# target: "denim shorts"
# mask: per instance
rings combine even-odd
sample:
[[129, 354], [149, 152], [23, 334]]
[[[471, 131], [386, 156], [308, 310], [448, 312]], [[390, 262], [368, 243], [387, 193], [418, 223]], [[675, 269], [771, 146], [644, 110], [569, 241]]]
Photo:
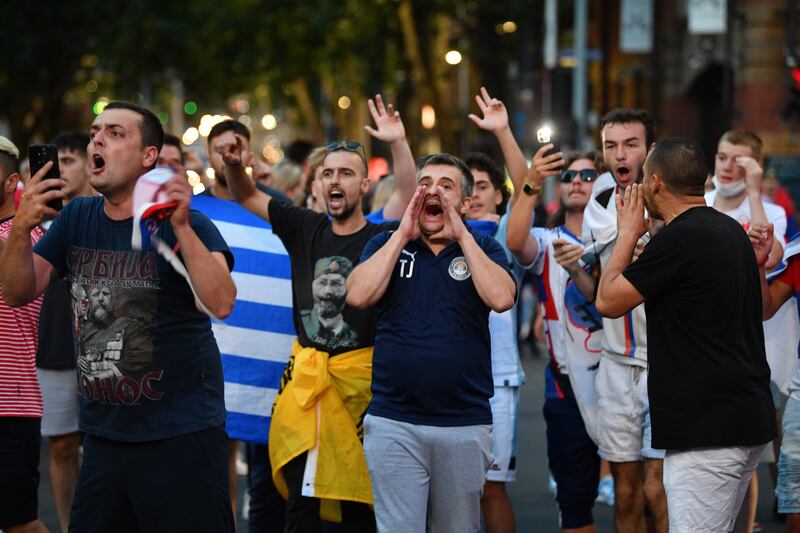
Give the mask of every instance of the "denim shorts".
[[776, 490], [776, 497], [778, 501], [778, 512], [783, 513], [800, 513], [800, 401], [793, 397], [789, 397], [783, 416], [783, 434], [778, 463], [778, 480]]

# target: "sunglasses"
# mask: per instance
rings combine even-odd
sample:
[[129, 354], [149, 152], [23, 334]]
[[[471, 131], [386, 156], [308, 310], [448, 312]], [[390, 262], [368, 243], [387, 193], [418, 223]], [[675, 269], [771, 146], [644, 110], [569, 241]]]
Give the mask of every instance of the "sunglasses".
[[358, 153], [366, 163], [367, 159], [364, 145], [356, 141], [348, 140], [342, 141], [334, 141], [324, 146], [326, 152], [332, 152], [340, 150], [343, 150]]
[[572, 182], [575, 177], [579, 176], [582, 181], [586, 182], [590, 182], [594, 181], [598, 178], [598, 174], [597, 170], [591, 169], [585, 169], [583, 170], [565, 170], [561, 172], [560, 179], [561, 183], [568, 183]]

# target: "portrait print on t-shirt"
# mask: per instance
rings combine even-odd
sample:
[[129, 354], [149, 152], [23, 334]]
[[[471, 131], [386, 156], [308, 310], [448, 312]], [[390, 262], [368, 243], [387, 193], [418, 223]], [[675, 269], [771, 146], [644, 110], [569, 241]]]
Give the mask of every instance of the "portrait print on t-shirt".
[[72, 247], [68, 254], [73, 307], [73, 322], [76, 328], [77, 350], [77, 362], [81, 392], [89, 401], [118, 404], [135, 404], [143, 397], [153, 400], [160, 398], [162, 393], [157, 391], [157, 382], [161, 379], [163, 371], [152, 371], [154, 352], [153, 332], [155, 327], [156, 292], [160, 287], [154, 252], [114, 251]]
[[300, 310], [303, 325], [307, 338], [313, 343], [326, 346], [331, 350], [349, 349], [358, 346], [359, 337], [356, 331], [344, 319], [343, 313], [346, 303], [346, 291], [345, 282], [353, 267], [352, 261], [342, 256], [330, 256], [317, 260], [314, 267], [314, 277], [312, 284], [313, 308]]

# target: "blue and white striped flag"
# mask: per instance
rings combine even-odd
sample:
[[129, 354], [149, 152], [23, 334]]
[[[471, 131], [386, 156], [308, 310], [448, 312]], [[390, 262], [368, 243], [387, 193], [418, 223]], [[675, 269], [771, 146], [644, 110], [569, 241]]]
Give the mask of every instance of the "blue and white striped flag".
[[203, 196], [194, 196], [191, 206], [207, 215], [218, 228], [234, 255], [235, 263], [232, 275], [237, 287], [237, 296], [232, 314], [224, 321], [212, 321], [212, 328], [221, 352], [225, 384], [225, 401], [228, 414], [226, 428], [230, 438], [264, 444], [268, 442], [269, 418], [282, 373], [290, 355], [295, 334], [292, 317], [291, 267], [289, 257], [280, 239], [272, 233], [270, 225], [234, 202]]

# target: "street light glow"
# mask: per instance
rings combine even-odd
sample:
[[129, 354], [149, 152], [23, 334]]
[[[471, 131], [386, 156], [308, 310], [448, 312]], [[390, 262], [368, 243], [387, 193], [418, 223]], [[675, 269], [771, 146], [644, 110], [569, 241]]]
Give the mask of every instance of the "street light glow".
[[263, 127], [267, 130], [274, 130], [277, 126], [277, 121], [276, 117], [272, 114], [265, 114], [262, 118], [261, 123]]
[[182, 136], [182, 140], [183, 144], [188, 146], [194, 143], [198, 139], [200, 135], [199, 130], [195, 127], [189, 127]]
[[455, 50], [449, 50], [445, 55], [445, 61], [451, 65], [455, 65], [459, 64], [462, 60], [462, 55], [459, 51]]
[[510, 21], [507, 21], [502, 24], [502, 28], [505, 33], [514, 33], [517, 29], [517, 24], [513, 21], [508, 20]]
[[432, 105], [427, 104], [422, 107], [421, 112], [421, 121], [423, 128], [428, 129], [434, 128], [436, 122], [436, 118], [435, 111]]
[[342, 109], [344, 110], [348, 109], [351, 105], [351, 99], [347, 96], [341, 96], [338, 100], [338, 106]]

